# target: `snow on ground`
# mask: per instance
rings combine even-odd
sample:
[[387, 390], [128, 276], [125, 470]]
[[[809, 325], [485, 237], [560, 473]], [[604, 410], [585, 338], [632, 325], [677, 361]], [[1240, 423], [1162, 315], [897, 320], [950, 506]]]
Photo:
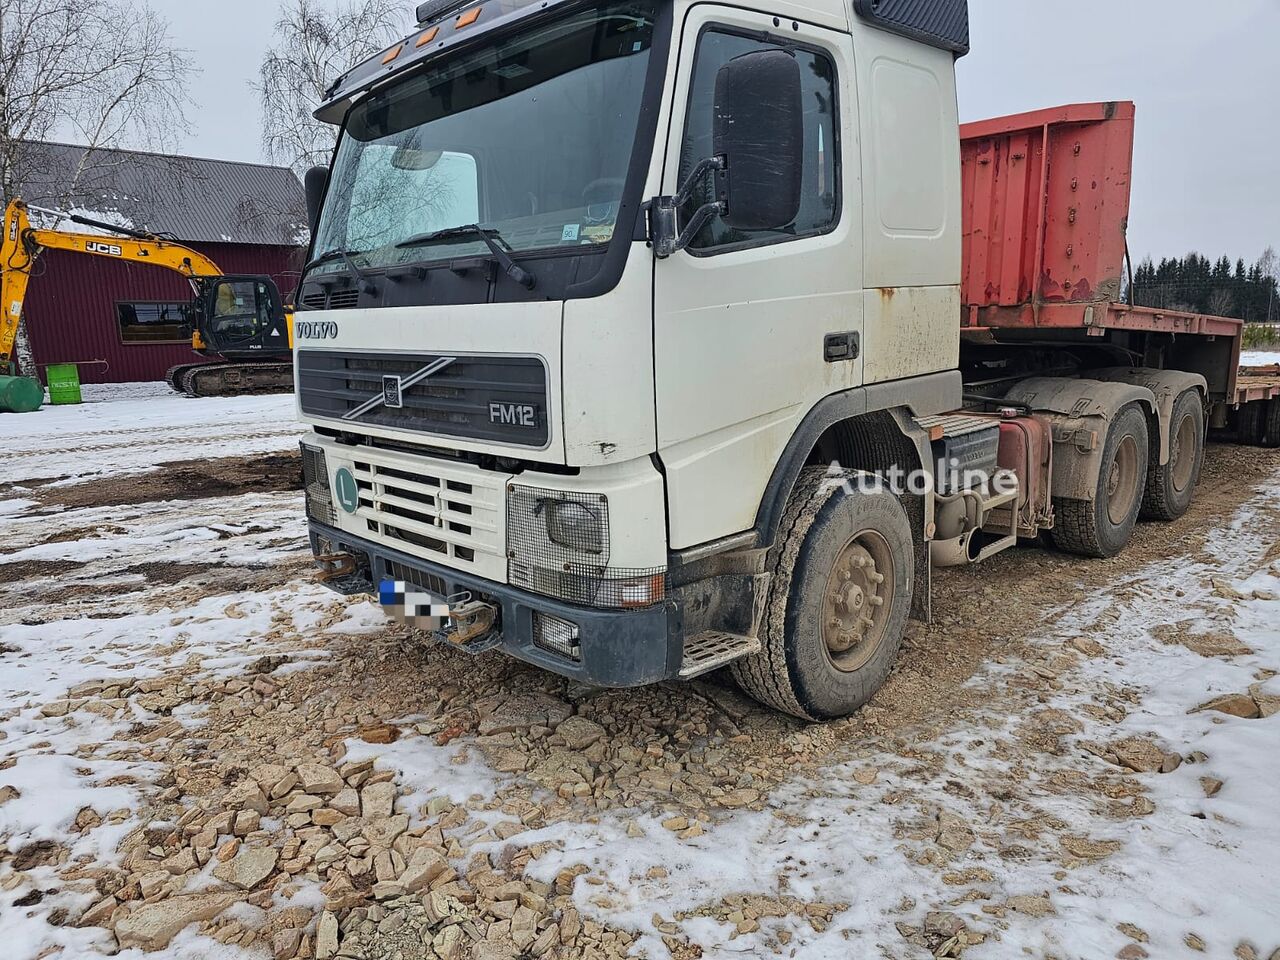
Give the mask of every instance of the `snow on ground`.
[[1280, 364], [1280, 351], [1246, 351], [1241, 354], [1241, 366], [1266, 366], [1276, 364]]
[[[1127, 922], [1149, 933], [1151, 957], [1199, 956], [1184, 940], [1188, 933], [1205, 940], [1208, 956], [1227, 957], [1243, 939], [1269, 949], [1280, 945], [1280, 837], [1274, 817], [1280, 808], [1280, 714], [1262, 720], [1189, 710], [1221, 694], [1238, 693], [1280, 669], [1280, 562], [1275, 562], [1275, 527], [1258, 524], [1259, 510], [1280, 498], [1277, 481], [1210, 538], [1211, 563], [1172, 558], [1129, 574], [1109, 592], [1075, 610], [1065, 610], [1035, 641], [1055, 648], [1075, 636], [1105, 637], [1108, 652], [1061, 678], [1065, 689], [1046, 704], [1084, 722], [1076, 742], [1153, 734], [1173, 754], [1206, 756], [1167, 775], [1145, 774], [1156, 808], [1140, 820], [1102, 825], [1086, 796], [1062, 794], [1052, 782], [1077, 774], [1080, 756], [1039, 757], [1040, 770], [1010, 761], [1004, 737], [1022, 719], [1000, 711], [1009, 704], [995, 696], [993, 710], [959, 718], [941, 741], [916, 747], [948, 753], [947, 775], [925, 785], [879, 767], [873, 784], [861, 785], [855, 774], [885, 761], [881, 756], [833, 767], [820, 781], [796, 781], [773, 795], [768, 812], [738, 814], [697, 839], [680, 841], [654, 818], [604, 817], [599, 824], [561, 823], [520, 840], [557, 840], [560, 852], [537, 861], [535, 875], [548, 880], [566, 866], [584, 862], [611, 881], [603, 898], [599, 888], [578, 883], [577, 902], [586, 915], [647, 931], [639, 954], [663, 954], [657, 922], [702, 902], [769, 887], [776, 876], [780, 891], [803, 899], [851, 904], [816, 937], [798, 917], [777, 921], [775, 927], [804, 942], [804, 958], [895, 955], [901, 944], [897, 922], [920, 923], [937, 898], [935, 873], [918, 863], [919, 846], [902, 842], [902, 814], [892, 797], [905, 789], [974, 830], [979, 839], [963, 868], [985, 870], [1004, 897], [1047, 897], [1053, 912], [1041, 918], [1010, 910], [1007, 930], [964, 953], [966, 957], [1047, 956], [1084, 959], [1113, 956], [1130, 941], [1116, 926]], [[982, 775], [1029, 778], [1043, 786], [1031, 792], [1084, 862], [1066, 877], [1059, 864], [1033, 856], [1006, 858], [983, 840], [1018, 814], [968, 804], [954, 787]], [[1170, 624], [1227, 629], [1251, 654], [1212, 660], [1156, 638], [1152, 630]], [[750, 936], [731, 941], [732, 926], [696, 917], [680, 924], [708, 959], [755, 955], [760, 945]], [[1111, 687], [1126, 690], [1136, 705], [1118, 727], [1089, 718], [1098, 690]], [[969, 681], [980, 687], [996, 686], [1010, 670], [994, 663]], [[955, 911], [979, 930], [988, 922], [980, 901]], [[1219, 778], [1225, 784], [1213, 799], [1206, 798], [1198, 778]], [[903, 915], [901, 904], [909, 900], [919, 906]]]
[[304, 428], [297, 421], [293, 394], [195, 399], [177, 395], [162, 384], [109, 385], [110, 389], [86, 388], [88, 402], [78, 405], [48, 405], [33, 413], [0, 415], [0, 428], [5, 438], [5, 455], [0, 460], [0, 484], [65, 477], [66, 482], [79, 482], [90, 478], [150, 470], [162, 462], [274, 452], [295, 448]]
[[[70, 857], [100, 864], [117, 863], [116, 844], [142, 822], [137, 817], [144, 792], [153, 792], [158, 766], [127, 755], [138, 748], [130, 733], [162, 709], [142, 695], [98, 700], [89, 692], [104, 687], [147, 691], [156, 679], [185, 669], [203, 680], [241, 676], [260, 658], [287, 650], [293, 668], [308, 668], [327, 659], [326, 635], [361, 633], [380, 623], [360, 611], [326, 624], [345, 604], [322, 586], [296, 576], [299, 565], [307, 562], [300, 494], [275, 494], [61, 511], [54, 518], [60, 530], [81, 532], [82, 538], [44, 542], [51, 532], [49, 515], [10, 518], [0, 564], [0, 651], [4, 668], [0, 672], [0, 787], [17, 791], [0, 805], [0, 835], [11, 853], [38, 841], [70, 843]], [[113, 942], [101, 928], [49, 925], [50, 911], [87, 908], [93, 900], [77, 893], [49, 899], [34, 910], [19, 909], [0, 893], [0, 937], [7, 957], [30, 958], [61, 948], [63, 957], [79, 957], [110, 950]], [[236, 957], [244, 954], [190, 933], [175, 939], [168, 957]], [[201, 564], [221, 573], [229, 587], [192, 578], [170, 588], [137, 570], [181, 572]], [[43, 563], [83, 566], [18, 581], [6, 577], [6, 568]], [[180, 706], [170, 713], [184, 729], [199, 730], [200, 711]], [[87, 807], [107, 822], [81, 834], [74, 828], [77, 818]], [[60, 885], [54, 867], [38, 867], [28, 873], [52, 888]], [[255, 589], [233, 589], [229, 584], [249, 578], [254, 570], [268, 573]], [[106, 741], [112, 745], [108, 758], [90, 748]], [[137, 950], [126, 950], [119, 957], [142, 957]], [[312, 648], [297, 643], [304, 634]]]

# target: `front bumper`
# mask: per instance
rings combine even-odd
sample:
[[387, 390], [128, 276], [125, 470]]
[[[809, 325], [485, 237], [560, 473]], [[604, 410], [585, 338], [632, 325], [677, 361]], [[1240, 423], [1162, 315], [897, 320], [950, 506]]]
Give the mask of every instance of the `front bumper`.
[[[377, 593], [377, 586], [383, 579], [412, 579], [419, 586], [447, 596], [465, 591], [500, 608], [498, 649], [548, 671], [598, 687], [636, 687], [679, 676], [683, 651], [683, 621], [680, 604], [674, 600], [636, 610], [598, 610], [570, 604], [468, 574], [391, 549], [318, 522], [308, 522], [313, 554], [332, 552], [352, 554], [357, 560], [357, 574], [327, 585], [343, 594]], [[580, 657], [575, 661], [534, 644], [534, 613], [550, 615], [578, 626]]]

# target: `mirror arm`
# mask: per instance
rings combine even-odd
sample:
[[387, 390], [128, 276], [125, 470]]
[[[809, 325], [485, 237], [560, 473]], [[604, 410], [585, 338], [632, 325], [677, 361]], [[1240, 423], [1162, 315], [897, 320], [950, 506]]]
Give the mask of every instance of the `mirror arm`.
[[676, 207], [681, 206], [688, 202], [699, 182], [710, 172], [724, 170], [727, 166], [725, 156], [713, 156], [700, 161], [686, 179], [680, 190], [674, 198]]
[[713, 201], [699, 207], [682, 230], [678, 222], [678, 209], [690, 200], [696, 187], [708, 173], [726, 170], [727, 165], [726, 158], [721, 155], [702, 159], [686, 179], [677, 194], [654, 197], [650, 204], [650, 235], [656, 256], [660, 259], [668, 257], [687, 246], [702, 227], [715, 216], [724, 214], [727, 208], [723, 201]]

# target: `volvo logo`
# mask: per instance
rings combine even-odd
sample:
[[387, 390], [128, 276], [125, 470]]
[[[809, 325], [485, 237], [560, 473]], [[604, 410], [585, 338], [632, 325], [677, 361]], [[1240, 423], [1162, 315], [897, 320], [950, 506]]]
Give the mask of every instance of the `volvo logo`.
[[295, 325], [295, 333], [298, 338], [315, 340], [322, 339], [335, 339], [338, 335], [338, 324], [333, 321], [296, 320]]
[[342, 420], [353, 420], [380, 406], [397, 409], [403, 407], [403, 392], [456, 362], [456, 357], [441, 357], [407, 376], [387, 375], [383, 377], [382, 390], [366, 401], [343, 415]]
[[394, 375], [383, 376], [383, 406], [398, 409], [403, 407], [402, 391], [403, 386], [401, 377]]

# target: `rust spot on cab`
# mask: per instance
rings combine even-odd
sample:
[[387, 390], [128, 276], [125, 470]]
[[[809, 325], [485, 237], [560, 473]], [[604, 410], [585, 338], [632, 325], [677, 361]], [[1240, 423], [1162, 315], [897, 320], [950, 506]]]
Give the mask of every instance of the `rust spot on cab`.
[[892, 301], [896, 295], [897, 288], [891, 287], [879, 288], [879, 292], [881, 299], [887, 303]]

